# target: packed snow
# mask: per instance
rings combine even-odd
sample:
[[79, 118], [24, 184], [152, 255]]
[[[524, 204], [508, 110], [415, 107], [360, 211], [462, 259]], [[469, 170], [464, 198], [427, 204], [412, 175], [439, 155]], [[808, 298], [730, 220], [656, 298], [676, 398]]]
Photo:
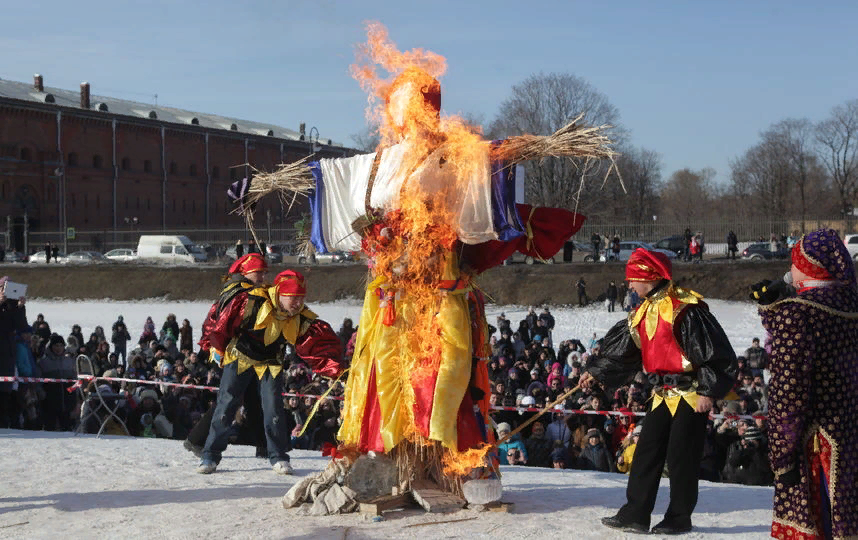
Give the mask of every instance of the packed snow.
[[[504, 501], [514, 503], [510, 513], [463, 510], [450, 514], [430, 514], [414, 509], [386, 513], [383, 520], [374, 523], [356, 514], [312, 518], [281, 507], [280, 499], [297, 478], [322, 469], [327, 460], [314, 451], [291, 452], [297, 477], [284, 477], [273, 474], [267, 461], [255, 458], [253, 447], [230, 446], [216, 474], [205, 476], [193, 472], [198, 460], [177, 441], [144, 438], [77, 436], [73, 434], [0, 430], [3, 487], [0, 497], [0, 538], [118, 538], [146, 536], [156, 538], [431, 538], [561, 538], [621, 538], [630, 536], [601, 526], [599, 518], [613, 514], [625, 500], [626, 475], [567, 470], [503, 467]], [[701, 482], [700, 499], [694, 517], [695, 530], [685, 538], [768, 538], [773, 489]], [[53, 330], [67, 336], [75, 322], [81, 325], [86, 336], [98, 324], [108, 332], [117, 315], [123, 315], [136, 341], [147, 315], [152, 317], [158, 329], [169, 312], [190, 320], [196, 332], [210, 305], [198, 302], [76, 302], [33, 300], [27, 304], [30, 317], [42, 312]], [[584, 308], [552, 308], [556, 320], [555, 341], [575, 337], [586, 343], [594, 332], [601, 337], [624, 313], [608, 313], [601, 305]], [[754, 305], [712, 300], [710, 305], [738, 353], [748, 346], [752, 338], [763, 333]], [[311, 306], [337, 329], [345, 316], [358, 320], [361, 306], [356, 301]], [[489, 322], [502, 312], [516, 325], [527, 309], [513, 306], [489, 306]], [[652, 521], [655, 525], [666, 508], [669, 488], [664, 479]]]

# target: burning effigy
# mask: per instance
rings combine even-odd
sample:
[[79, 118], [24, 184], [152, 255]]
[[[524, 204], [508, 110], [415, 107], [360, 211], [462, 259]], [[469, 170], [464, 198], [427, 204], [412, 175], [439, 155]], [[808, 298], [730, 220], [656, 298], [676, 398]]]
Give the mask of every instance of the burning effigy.
[[339, 439], [330, 468], [317, 476], [302, 479], [284, 498], [285, 507], [313, 501], [316, 514], [353, 510], [363, 494], [346, 480], [355, 464], [368, 456], [383, 456], [395, 473], [392, 482], [400, 493], [429, 487], [480, 505], [500, 497], [500, 481], [489, 414], [489, 382], [486, 362], [491, 353], [482, 295], [474, 280], [482, 272], [501, 263], [516, 250], [537, 258], [549, 258], [582, 226], [585, 217], [564, 209], [530, 207], [514, 202], [515, 164], [547, 156], [613, 160], [615, 154], [604, 127], [579, 126], [576, 119], [555, 134], [522, 136], [489, 142], [458, 116], [442, 116], [440, 78], [447, 67], [444, 57], [421, 49], [399, 52], [379, 23], [368, 25], [368, 41], [360, 46], [352, 74], [369, 95], [368, 116], [379, 128], [381, 142], [375, 153], [285, 165], [271, 173], [258, 173], [249, 187], [246, 209], [262, 197], [275, 193], [289, 201], [300, 195], [310, 197], [312, 221], [309, 239], [316, 252], [359, 251], [366, 257], [370, 273], [347, 383]]

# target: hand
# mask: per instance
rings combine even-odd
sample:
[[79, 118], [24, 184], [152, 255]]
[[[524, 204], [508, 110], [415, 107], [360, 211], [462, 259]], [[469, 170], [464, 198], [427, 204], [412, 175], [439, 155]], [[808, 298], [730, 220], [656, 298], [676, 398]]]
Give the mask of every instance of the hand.
[[695, 412], [700, 413], [707, 413], [711, 411], [715, 402], [712, 398], [705, 396], [698, 396], [697, 403], [695, 408]]
[[18, 301], [18, 307], [24, 307], [26, 302], [26, 298], [25, 297], [21, 297]]
[[751, 286], [751, 291], [749, 295], [750, 299], [756, 301], [761, 305], [768, 305], [789, 296], [790, 294], [790, 287], [781, 279], [777, 280], [765, 280], [758, 282]]
[[589, 372], [585, 372], [580, 375], [578, 383], [582, 388], [587, 389], [591, 388], [595, 381], [591, 374]]

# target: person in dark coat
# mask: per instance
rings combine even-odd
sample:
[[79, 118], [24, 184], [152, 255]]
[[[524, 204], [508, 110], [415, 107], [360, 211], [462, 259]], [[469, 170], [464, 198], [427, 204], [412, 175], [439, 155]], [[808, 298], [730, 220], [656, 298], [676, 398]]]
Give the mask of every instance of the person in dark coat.
[[52, 247], [50, 242], [47, 242], [44, 246], [44, 250], [46, 259], [46, 263], [50, 263], [51, 255], [52, 251]]
[[611, 453], [604, 443], [601, 432], [597, 429], [593, 428], [586, 433], [587, 444], [582, 450], [578, 458], [578, 469], [606, 472], [615, 472], [615, 464]]
[[[62, 383], [44, 383], [43, 387], [45, 394], [42, 410], [42, 418], [45, 431], [52, 431], [58, 428], [63, 431], [69, 431], [73, 429], [74, 425], [71, 418], [71, 413], [75, 406], [77, 395], [66, 391], [67, 385]], [[66, 345], [62, 336], [53, 333], [50, 337], [44, 353], [40, 360], [40, 366], [43, 378], [58, 378], [75, 379], [77, 375], [75, 365], [75, 359], [65, 349]]]
[[582, 277], [575, 284], [577, 292], [579, 304], [580, 308], [586, 306], [588, 301], [587, 297], [586, 288], [586, 283], [582, 275]]
[[615, 305], [618, 295], [618, 290], [616, 285], [614, 281], [611, 281], [608, 287], [606, 292], [606, 296], [608, 301], [608, 312], [615, 312]]
[[[0, 280], [0, 376], [14, 376], [16, 368], [15, 339], [15, 331], [22, 333], [30, 330], [26, 319], [25, 298], [15, 300], [6, 298], [4, 291], [8, 277], [4, 276]], [[13, 390], [13, 382], [0, 382], [0, 428], [17, 428], [19, 410], [17, 396], [17, 392]]]
[[122, 361], [122, 365], [127, 367], [127, 343], [131, 338], [131, 337], [122, 315], [119, 315], [116, 322], [113, 324], [112, 329], [111, 341], [114, 346], [114, 351], [117, 355], [117, 358], [121, 357]]
[[759, 428], [754, 426], [746, 428], [741, 438], [732, 443], [728, 450], [726, 463], [722, 476], [724, 482], [738, 484], [762, 486], [772, 485], [774, 476], [768, 461], [768, 447], [764, 435]]
[[659, 482], [666, 462], [670, 473], [670, 501], [663, 521], [651, 529], [654, 534], [678, 534], [692, 530], [691, 516], [698, 499], [698, 477], [705, 439], [708, 414], [716, 400], [723, 399], [734, 386], [737, 375], [737, 360], [726, 334], [698, 294], [673, 285], [671, 261], [663, 254], [638, 248], [632, 254], [626, 266], [626, 278], [645, 299], [632, 316], [617, 323], [603, 338], [600, 354], [591, 360], [578, 383], [587, 388], [593, 386], [594, 379], [612, 390], [631, 382], [642, 368], [654, 387], [651, 410], [647, 413], [630, 472], [626, 503], [615, 516], [602, 518], [603, 525], [627, 531], [647, 532], [658, 492]]
[[551, 468], [552, 464], [551, 459], [551, 454], [554, 448], [553, 441], [548, 439], [545, 434], [545, 430], [544, 425], [538, 421], [531, 426], [531, 434], [525, 441], [525, 448], [527, 452], [528, 458], [527, 466]]
[[764, 304], [760, 311], [763, 325], [772, 337], [769, 361], [768, 420], [769, 460], [776, 476], [772, 536], [778, 538], [848, 538], [858, 536], [858, 460], [854, 455], [858, 444], [858, 289], [853, 261], [843, 242], [834, 230], [823, 229], [804, 235], [792, 249], [792, 266], [789, 274], [795, 293], [783, 280], [756, 284], [751, 296]]
[[52, 256], [53, 258], [55, 263], [58, 262], [59, 248], [59, 247], [55, 245], [53, 246], [52, 247]]

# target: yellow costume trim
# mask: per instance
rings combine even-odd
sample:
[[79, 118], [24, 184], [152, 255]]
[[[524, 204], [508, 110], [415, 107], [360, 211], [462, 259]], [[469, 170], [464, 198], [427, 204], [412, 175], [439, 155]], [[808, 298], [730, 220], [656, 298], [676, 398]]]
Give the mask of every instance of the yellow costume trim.
[[671, 416], [674, 416], [680, 401], [684, 400], [690, 405], [692, 409], [696, 409], [697, 402], [699, 396], [695, 390], [684, 391], [675, 389], [668, 389], [664, 390], [658, 390], [653, 393], [653, 398], [652, 411], [664, 401], [669, 409]]
[[672, 299], [677, 299], [683, 304], [698, 304], [703, 296], [693, 291], [677, 287], [672, 283], [654, 295], [646, 297], [633, 316], [629, 317], [629, 324], [630, 330], [638, 327], [643, 319], [644, 325], [648, 338], [651, 339], [655, 336], [659, 320], [663, 320], [673, 325], [676, 316], [682, 311], [674, 309]]
[[[287, 342], [294, 345], [298, 337], [304, 333], [317, 316], [314, 312], [305, 306], [298, 315], [290, 316], [279, 308], [277, 291], [275, 287], [266, 288], [261, 287], [250, 290], [249, 295], [264, 299], [257, 312], [256, 318], [251, 329], [264, 331], [263, 339], [266, 346], [270, 345], [282, 335]], [[252, 367], [261, 381], [266, 371], [270, 371], [272, 377], [277, 377], [282, 370], [282, 366], [278, 361], [275, 365], [254, 360], [236, 349], [237, 337], [229, 343], [223, 355], [223, 366], [234, 362], [238, 362], [237, 371], [240, 374]], [[305, 323], [301, 325], [302, 315]]]

